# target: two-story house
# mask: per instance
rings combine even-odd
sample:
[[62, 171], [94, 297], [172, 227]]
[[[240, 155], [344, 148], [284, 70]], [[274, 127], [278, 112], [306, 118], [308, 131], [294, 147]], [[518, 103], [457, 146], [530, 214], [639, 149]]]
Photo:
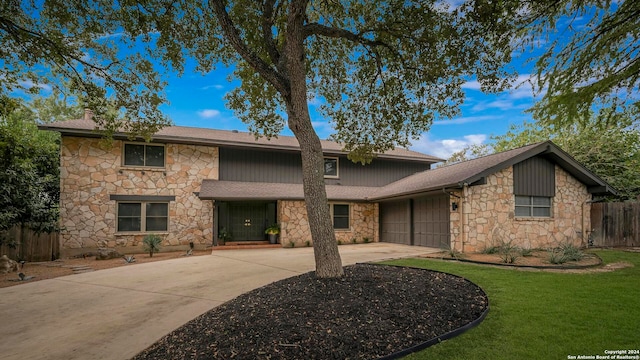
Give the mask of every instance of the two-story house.
[[[221, 245], [223, 241], [237, 244], [265, 241], [265, 228], [277, 223], [281, 227], [280, 242], [282, 246], [312, 246], [303, 193], [299, 147], [296, 138], [283, 136], [269, 140], [248, 133], [174, 126], [165, 128], [154, 135], [152, 141], [130, 140], [127, 134], [116, 133], [112, 142], [102, 141], [89, 116], [82, 119], [43, 125], [42, 129], [61, 132], [61, 160], [60, 247], [62, 256], [81, 254], [103, 247], [114, 248], [121, 252], [140, 252], [143, 237], [150, 233], [162, 235], [165, 248], [186, 249], [191, 242], [198, 248]], [[443, 159], [404, 149], [397, 149], [378, 156], [367, 166], [350, 162], [339, 144], [323, 140], [326, 188], [336, 237], [340, 243], [385, 241], [468, 251], [478, 250], [499, 239], [512, 239], [531, 248], [567, 241], [584, 245], [589, 231], [589, 203], [594, 195], [613, 192], [609, 185], [583, 167], [551, 142], [542, 143], [453, 165], [431, 169], [432, 165]]]

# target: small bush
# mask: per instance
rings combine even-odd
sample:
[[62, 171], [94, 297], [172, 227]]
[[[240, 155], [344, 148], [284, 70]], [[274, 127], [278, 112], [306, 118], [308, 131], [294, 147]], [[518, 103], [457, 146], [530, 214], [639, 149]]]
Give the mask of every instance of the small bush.
[[497, 254], [500, 250], [501, 247], [499, 246], [489, 246], [491, 247], [487, 247], [481, 251], [481, 253], [486, 254]]
[[352, 243], [355, 244], [356, 244], [357, 241], [355, 237], [354, 236], [351, 240]]
[[311, 245], [310, 241], [309, 240], [305, 241], [305, 243], [306, 247], [310, 247]]
[[143, 242], [143, 250], [149, 252], [150, 257], [152, 257], [155, 252], [159, 252], [160, 250], [162, 239], [157, 235], [153, 234], [149, 234], [144, 237]]
[[498, 247], [498, 253], [503, 263], [511, 264], [515, 263], [517, 259], [521, 256], [521, 250], [519, 247], [512, 244], [512, 239], [507, 242], [502, 242]]
[[293, 241], [289, 241], [289, 246], [292, 248], [296, 247], [295, 246], [295, 242]]
[[370, 241], [371, 240], [367, 237], [364, 237], [363, 240], [364, 243], [369, 243]]
[[584, 253], [577, 247], [571, 244], [564, 244], [559, 247], [554, 249], [549, 250], [549, 262], [553, 264], [561, 264], [572, 261], [579, 261], [585, 257]]
[[523, 257], [529, 257], [533, 256], [533, 250], [530, 248], [521, 248], [521, 250], [520, 252]]

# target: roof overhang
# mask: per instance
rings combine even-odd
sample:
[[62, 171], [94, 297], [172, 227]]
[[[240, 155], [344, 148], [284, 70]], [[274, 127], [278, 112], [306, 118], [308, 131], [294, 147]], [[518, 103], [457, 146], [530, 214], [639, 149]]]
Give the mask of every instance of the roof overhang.
[[[258, 201], [281, 200], [304, 200], [303, 184], [277, 183], [253, 182], [225, 181], [206, 179], [202, 181], [200, 192], [198, 196], [204, 200], [229, 201]], [[368, 201], [368, 197], [378, 189], [373, 187], [347, 186], [337, 185], [326, 185], [325, 187], [329, 201]]]

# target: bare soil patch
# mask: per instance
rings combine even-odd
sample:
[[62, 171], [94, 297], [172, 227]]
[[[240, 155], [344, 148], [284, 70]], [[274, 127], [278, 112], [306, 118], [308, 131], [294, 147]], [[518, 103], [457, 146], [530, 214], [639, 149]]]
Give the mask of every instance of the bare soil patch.
[[458, 276], [422, 269], [366, 264], [360, 264], [345, 267], [345, 276], [338, 279], [318, 279], [313, 272], [280, 281], [242, 295], [200, 316], [169, 334], [133, 359], [373, 359], [391, 355], [415, 346], [421, 346], [428, 341], [481, 320], [489, 305], [487, 296], [478, 286]]
[[[123, 266], [135, 266], [136, 264], [180, 258], [186, 256], [186, 251], [178, 252], [165, 252], [155, 253], [152, 258], [147, 254], [134, 254], [136, 262], [128, 263], [122, 258], [118, 258], [106, 260], [96, 260], [94, 256], [83, 258], [67, 258], [54, 261], [32, 263], [28, 262], [18, 271], [27, 276], [33, 276], [33, 278], [27, 281], [18, 281], [18, 272], [4, 274], [0, 274], [0, 288], [19, 285], [27, 283], [85, 272], [105, 269]], [[193, 252], [191, 256], [211, 255], [211, 250], [200, 250]]]

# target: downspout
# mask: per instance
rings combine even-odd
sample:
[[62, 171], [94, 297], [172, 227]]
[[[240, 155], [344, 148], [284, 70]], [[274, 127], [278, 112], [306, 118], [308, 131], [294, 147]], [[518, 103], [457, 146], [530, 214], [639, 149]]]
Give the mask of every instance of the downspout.
[[461, 212], [460, 216], [461, 220], [460, 225], [461, 238], [461, 242], [460, 251], [464, 254], [464, 247], [468, 240], [468, 234], [464, 231], [465, 225], [468, 221], [464, 207], [468, 206], [466, 201], [468, 188], [468, 184], [463, 182], [462, 187], [462, 194], [460, 210]]

